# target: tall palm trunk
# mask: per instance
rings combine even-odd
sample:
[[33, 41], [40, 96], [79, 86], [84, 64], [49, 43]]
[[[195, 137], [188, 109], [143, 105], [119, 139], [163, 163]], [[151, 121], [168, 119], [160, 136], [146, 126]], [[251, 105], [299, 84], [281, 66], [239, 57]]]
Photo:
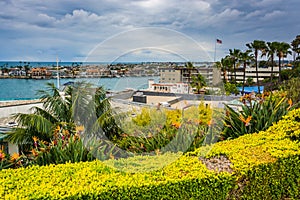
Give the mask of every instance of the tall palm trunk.
[[245, 82], [246, 76], [246, 62], [244, 62], [243, 73], [243, 82], [242, 91], [242, 95], [244, 95]]
[[271, 83], [272, 83], [274, 71], [274, 57], [272, 54], [271, 59]]
[[225, 69], [223, 72], [223, 82], [226, 83], [228, 82], [227, 73]]
[[256, 74], [257, 84], [258, 90], [258, 94], [260, 94], [260, 86], [259, 82], [258, 69], [258, 50], [255, 50], [255, 62]]
[[233, 65], [234, 75], [234, 81], [236, 84], [236, 67], [235, 60]]
[[281, 77], [281, 56], [277, 57], [279, 58], [279, 64], [278, 62], [279, 66], [279, 83], [280, 83], [282, 78]]

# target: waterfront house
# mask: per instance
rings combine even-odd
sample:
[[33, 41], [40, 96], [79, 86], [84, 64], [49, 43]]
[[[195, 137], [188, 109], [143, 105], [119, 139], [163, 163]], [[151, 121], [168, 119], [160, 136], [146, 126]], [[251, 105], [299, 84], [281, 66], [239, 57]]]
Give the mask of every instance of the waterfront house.
[[25, 71], [18, 68], [10, 68], [8, 74], [10, 76], [26, 76], [26, 72]]
[[51, 77], [52, 75], [52, 74], [47, 68], [43, 67], [41, 68], [32, 68], [29, 72], [30, 76], [34, 79], [47, 79]]

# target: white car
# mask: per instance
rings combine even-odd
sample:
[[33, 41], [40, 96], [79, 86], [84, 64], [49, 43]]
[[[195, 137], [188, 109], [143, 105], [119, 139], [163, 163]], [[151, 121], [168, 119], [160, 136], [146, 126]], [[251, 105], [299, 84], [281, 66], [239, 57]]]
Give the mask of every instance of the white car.
[[171, 105], [167, 102], [160, 102], [160, 105], [164, 107], [170, 107]]

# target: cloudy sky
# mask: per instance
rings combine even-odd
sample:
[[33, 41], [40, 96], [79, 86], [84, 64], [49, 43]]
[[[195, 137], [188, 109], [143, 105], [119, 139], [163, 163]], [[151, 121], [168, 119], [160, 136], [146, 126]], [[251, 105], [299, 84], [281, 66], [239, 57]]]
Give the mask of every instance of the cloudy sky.
[[[290, 43], [300, 32], [299, 14], [300, 0], [117, 0], [45, 0], [41, 1], [31, 0], [0, 0], [0, 39], [1, 45], [0, 60], [5, 61], [13, 60], [18, 61], [55, 61], [57, 56], [62, 61], [111, 61], [115, 60], [126, 61], [157, 60], [165, 61], [170, 60], [213, 61], [215, 57], [215, 45], [217, 60], [226, 55], [229, 49], [237, 48], [243, 50], [247, 49], [245, 44], [257, 39], [268, 41], [282, 41]], [[216, 38], [221, 39], [223, 43], [216, 45]]]

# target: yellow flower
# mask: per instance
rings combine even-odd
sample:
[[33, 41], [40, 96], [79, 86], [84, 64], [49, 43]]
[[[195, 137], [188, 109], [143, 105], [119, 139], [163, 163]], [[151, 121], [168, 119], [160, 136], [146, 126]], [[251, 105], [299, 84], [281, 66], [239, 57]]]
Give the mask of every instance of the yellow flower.
[[5, 158], [5, 153], [2, 152], [2, 150], [0, 150], [0, 161], [4, 160]]
[[35, 158], [36, 156], [37, 158], [38, 154], [35, 150], [36, 149], [32, 149], [31, 152]]
[[175, 122], [172, 124], [175, 128], [179, 129], [181, 125], [179, 122]]
[[60, 130], [60, 126], [58, 124], [56, 128], [54, 131], [54, 133], [58, 133]]
[[84, 126], [76, 126], [76, 132], [80, 132], [84, 131]]
[[212, 120], [210, 120], [207, 122], [207, 123], [209, 127], [212, 123]]
[[246, 120], [241, 114], [239, 117], [239, 119], [246, 125], [244, 126], [249, 126], [250, 124], [250, 122], [252, 118], [252, 116], [248, 116]]
[[292, 103], [292, 99], [289, 99], [288, 101], [289, 107], [286, 109], [288, 110], [292, 107], [293, 101]]
[[156, 149], [155, 151], [156, 155], [160, 155], [161, 154], [160, 149]]
[[35, 141], [33, 142], [36, 142], [38, 141], [38, 138], [35, 136], [31, 138]]
[[11, 161], [15, 161], [20, 158], [20, 157], [18, 153], [14, 153], [11, 157]]
[[46, 152], [46, 149], [44, 148], [40, 148], [38, 149], [42, 152]]

